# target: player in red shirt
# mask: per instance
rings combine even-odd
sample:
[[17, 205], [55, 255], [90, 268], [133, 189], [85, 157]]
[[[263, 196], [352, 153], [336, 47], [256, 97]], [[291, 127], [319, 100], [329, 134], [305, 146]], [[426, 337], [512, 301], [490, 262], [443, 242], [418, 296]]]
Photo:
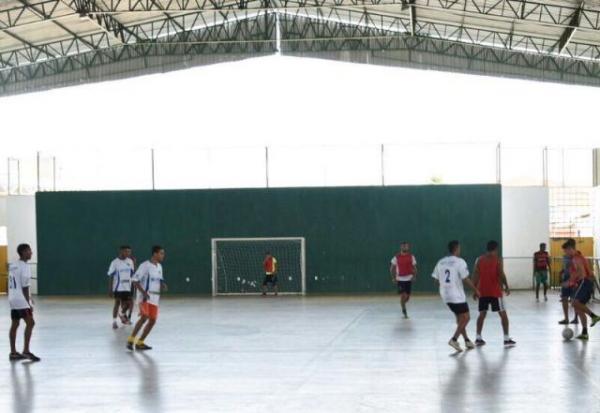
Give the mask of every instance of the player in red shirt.
[[536, 295], [536, 301], [539, 301], [539, 295], [540, 285], [543, 284], [543, 289], [544, 301], [547, 301], [548, 279], [548, 275], [551, 270], [550, 256], [546, 249], [546, 244], [541, 242], [540, 246], [540, 250], [534, 253], [533, 259], [533, 263], [535, 282], [536, 287], [535, 291]]
[[410, 252], [410, 245], [407, 241], [400, 244], [400, 251], [392, 258], [390, 268], [390, 274], [394, 283], [397, 283], [398, 291], [401, 298], [401, 307], [404, 318], [408, 318], [406, 307], [406, 303], [409, 301], [412, 290], [412, 284], [416, 279], [417, 274], [416, 259]]
[[278, 264], [277, 260], [270, 252], [266, 252], [264, 261], [263, 262], [263, 267], [265, 274], [265, 278], [262, 285], [262, 295], [266, 297], [268, 285], [272, 286], [274, 293], [274, 295], [278, 295], [278, 287], [277, 268]]
[[577, 338], [581, 340], [589, 340], [587, 325], [587, 316], [591, 316], [591, 326], [593, 327], [600, 319], [600, 317], [595, 314], [586, 306], [590, 300], [594, 289], [594, 284], [592, 280], [593, 274], [586, 259], [580, 252], [576, 250], [576, 246], [572, 243], [566, 242], [563, 246], [566, 255], [571, 258], [571, 263], [569, 267], [569, 284], [575, 288], [575, 292], [573, 302], [573, 306], [581, 322], [582, 328], [582, 333]]
[[504, 346], [513, 346], [517, 343], [509, 336], [509, 320], [506, 311], [503, 298], [503, 286], [506, 295], [510, 295], [510, 291], [504, 271], [502, 261], [498, 254], [498, 243], [490, 240], [487, 244], [486, 253], [478, 258], [475, 264], [473, 282], [480, 294], [479, 301], [479, 316], [477, 320], [477, 330], [476, 345], [485, 345], [486, 343], [482, 338], [482, 332], [484, 321], [490, 306], [493, 312], [498, 312], [500, 317], [504, 336]]

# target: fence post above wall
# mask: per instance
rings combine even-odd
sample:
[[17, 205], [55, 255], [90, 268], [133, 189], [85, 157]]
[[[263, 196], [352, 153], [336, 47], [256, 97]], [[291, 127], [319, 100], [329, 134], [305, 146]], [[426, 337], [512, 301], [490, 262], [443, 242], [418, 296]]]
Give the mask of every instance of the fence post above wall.
[[384, 160], [384, 144], [381, 144], [380, 158], [381, 170], [381, 185], [384, 186], [385, 186], [385, 172], [384, 165], [385, 167]]
[[265, 172], [266, 184], [266, 188], [269, 188], [269, 155], [268, 146], [265, 146]]
[[595, 148], [592, 150], [593, 162], [593, 186], [600, 186], [600, 148]]
[[501, 178], [501, 143], [497, 143], [496, 154], [496, 178], [497, 184], [501, 184], [502, 179]]
[[151, 174], [152, 186], [152, 190], [155, 190], [155, 163], [154, 150], [152, 147], [151, 152]]

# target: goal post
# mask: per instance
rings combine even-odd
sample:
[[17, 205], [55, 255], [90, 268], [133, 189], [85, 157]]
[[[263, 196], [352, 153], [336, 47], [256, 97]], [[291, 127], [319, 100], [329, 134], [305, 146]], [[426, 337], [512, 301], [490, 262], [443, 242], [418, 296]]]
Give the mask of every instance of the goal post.
[[304, 237], [257, 237], [255, 238], [215, 238], [211, 239], [212, 273], [212, 295], [254, 295], [261, 294], [261, 289], [265, 276], [263, 265], [266, 252], [270, 252], [277, 261], [277, 273], [279, 294], [302, 295], [306, 294], [305, 241]]

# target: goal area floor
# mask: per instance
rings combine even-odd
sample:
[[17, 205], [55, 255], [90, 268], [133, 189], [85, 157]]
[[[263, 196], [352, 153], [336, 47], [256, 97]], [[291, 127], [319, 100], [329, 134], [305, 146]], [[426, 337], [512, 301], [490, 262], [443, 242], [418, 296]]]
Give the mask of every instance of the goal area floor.
[[[571, 411], [600, 412], [600, 325], [590, 330], [590, 342], [564, 342], [557, 322], [562, 316], [557, 294], [552, 291], [548, 302], [535, 303], [532, 293], [517, 292], [506, 299], [513, 337], [518, 343], [514, 349], [503, 349], [499, 316], [489, 313], [484, 332], [487, 346], [456, 355], [447, 344], [453, 328], [452, 315], [436, 296], [415, 296], [409, 306], [410, 320], [401, 320], [397, 296], [342, 297], [280, 297], [166, 298], [162, 301], [158, 323], [147, 342], [155, 349], [145, 353], [126, 352], [125, 343], [130, 327], [111, 330], [111, 301], [97, 298], [38, 298], [36, 312], [37, 324], [31, 349], [43, 359], [39, 364], [9, 363], [7, 333], [0, 342], [0, 412], [30, 413], [35, 412], [306, 412], [510, 412], [541, 411], [545, 413]], [[6, 334], [10, 320], [7, 300], [3, 296], [0, 325]], [[470, 301], [472, 321], [468, 328], [474, 339], [475, 303]]]

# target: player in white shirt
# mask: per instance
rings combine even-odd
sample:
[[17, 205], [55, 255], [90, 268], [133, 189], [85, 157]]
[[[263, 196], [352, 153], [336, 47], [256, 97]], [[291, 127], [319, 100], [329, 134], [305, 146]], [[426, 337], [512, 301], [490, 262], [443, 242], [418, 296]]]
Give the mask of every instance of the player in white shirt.
[[[132, 279], [134, 272], [134, 263], [131, 257], [132, 250], [130, 246], [124, 245], [120, 247], [118, 257], [111, 262], [108, 272], [109, 282], [109, 296], [114, 298], [114, 304], [112, 313], [113, 319], [112, 329], [118, 329], [118, 320], [120, 317], [122, 324], [131, 324], [127, 315], [128, 311], [132, 305]], [[121, 308], [121, 312], [119, 315], [119, 308]]]
[[479, 292], [470, 279], [467, 265], [464, 259], [460, 258], [461, 247], [458, 241], [454, 240], [449, 242], [448, 247], [449, 255], [439, 260], [432, 274], [432, 276], [439, 285], [440, 294], [443, 300], [455, 315], [457, 326], [453, 335], [448, 344], [457, 351], [463, 351], [457, 339], [462, 335], [464, 339], [466, 348], [471, 350], [475, 347], [469, 338], [466, 332], [466, 327], [470, 319], [469, 308], [467, 302], [463, 284], [467, 284], [470, 288], [474, 290], [476, 296], [479, 296]]
[[[9, 338], [11, 351], [9, 355], [9, 360], [13, 361], [27, 359], [33, 361], [40, 361], [41, 359], [33, 354], [30, 350], [30, 342], [33, 329], [35, 324], [33, 316], [32, 301], [29, 291], [31, 275], [30, 269], [27, 263], [32, 258], [32, 252], [31, 247], [27, 244], [20, 244], [17, 249], [19, 260], [9, 266], [8, 290], [8, 299], [11, 310], [11, 319], [12, 321], [9, 334]], [[24, 335], [24, 349], [22, 353], [17, 352], [16, 347], [16, 340], [17, 332], [20, 322], [20, 318], [24, 320], [26, 324]]]
[[[145, 339], [151, 331], [155, 324], [158, 317], [158, 312], [160, 296], [161, 292], [167, 290], [167, 285], [164, 280], [161, 263], [164, 260], [165, 252], [163, 248], [159, 246], [153, 246], [151, 259], [144, 262], [140, 265], [133, 278], [134, 287], [141, 293], [140, 317], [127, 341], [127, 348], [132, 351], [135, 345], [135, 350], [149, 350], [153, 348], [145, 344]], [[136, 339], [138, 332], [144, 327], [140, 338]]]

